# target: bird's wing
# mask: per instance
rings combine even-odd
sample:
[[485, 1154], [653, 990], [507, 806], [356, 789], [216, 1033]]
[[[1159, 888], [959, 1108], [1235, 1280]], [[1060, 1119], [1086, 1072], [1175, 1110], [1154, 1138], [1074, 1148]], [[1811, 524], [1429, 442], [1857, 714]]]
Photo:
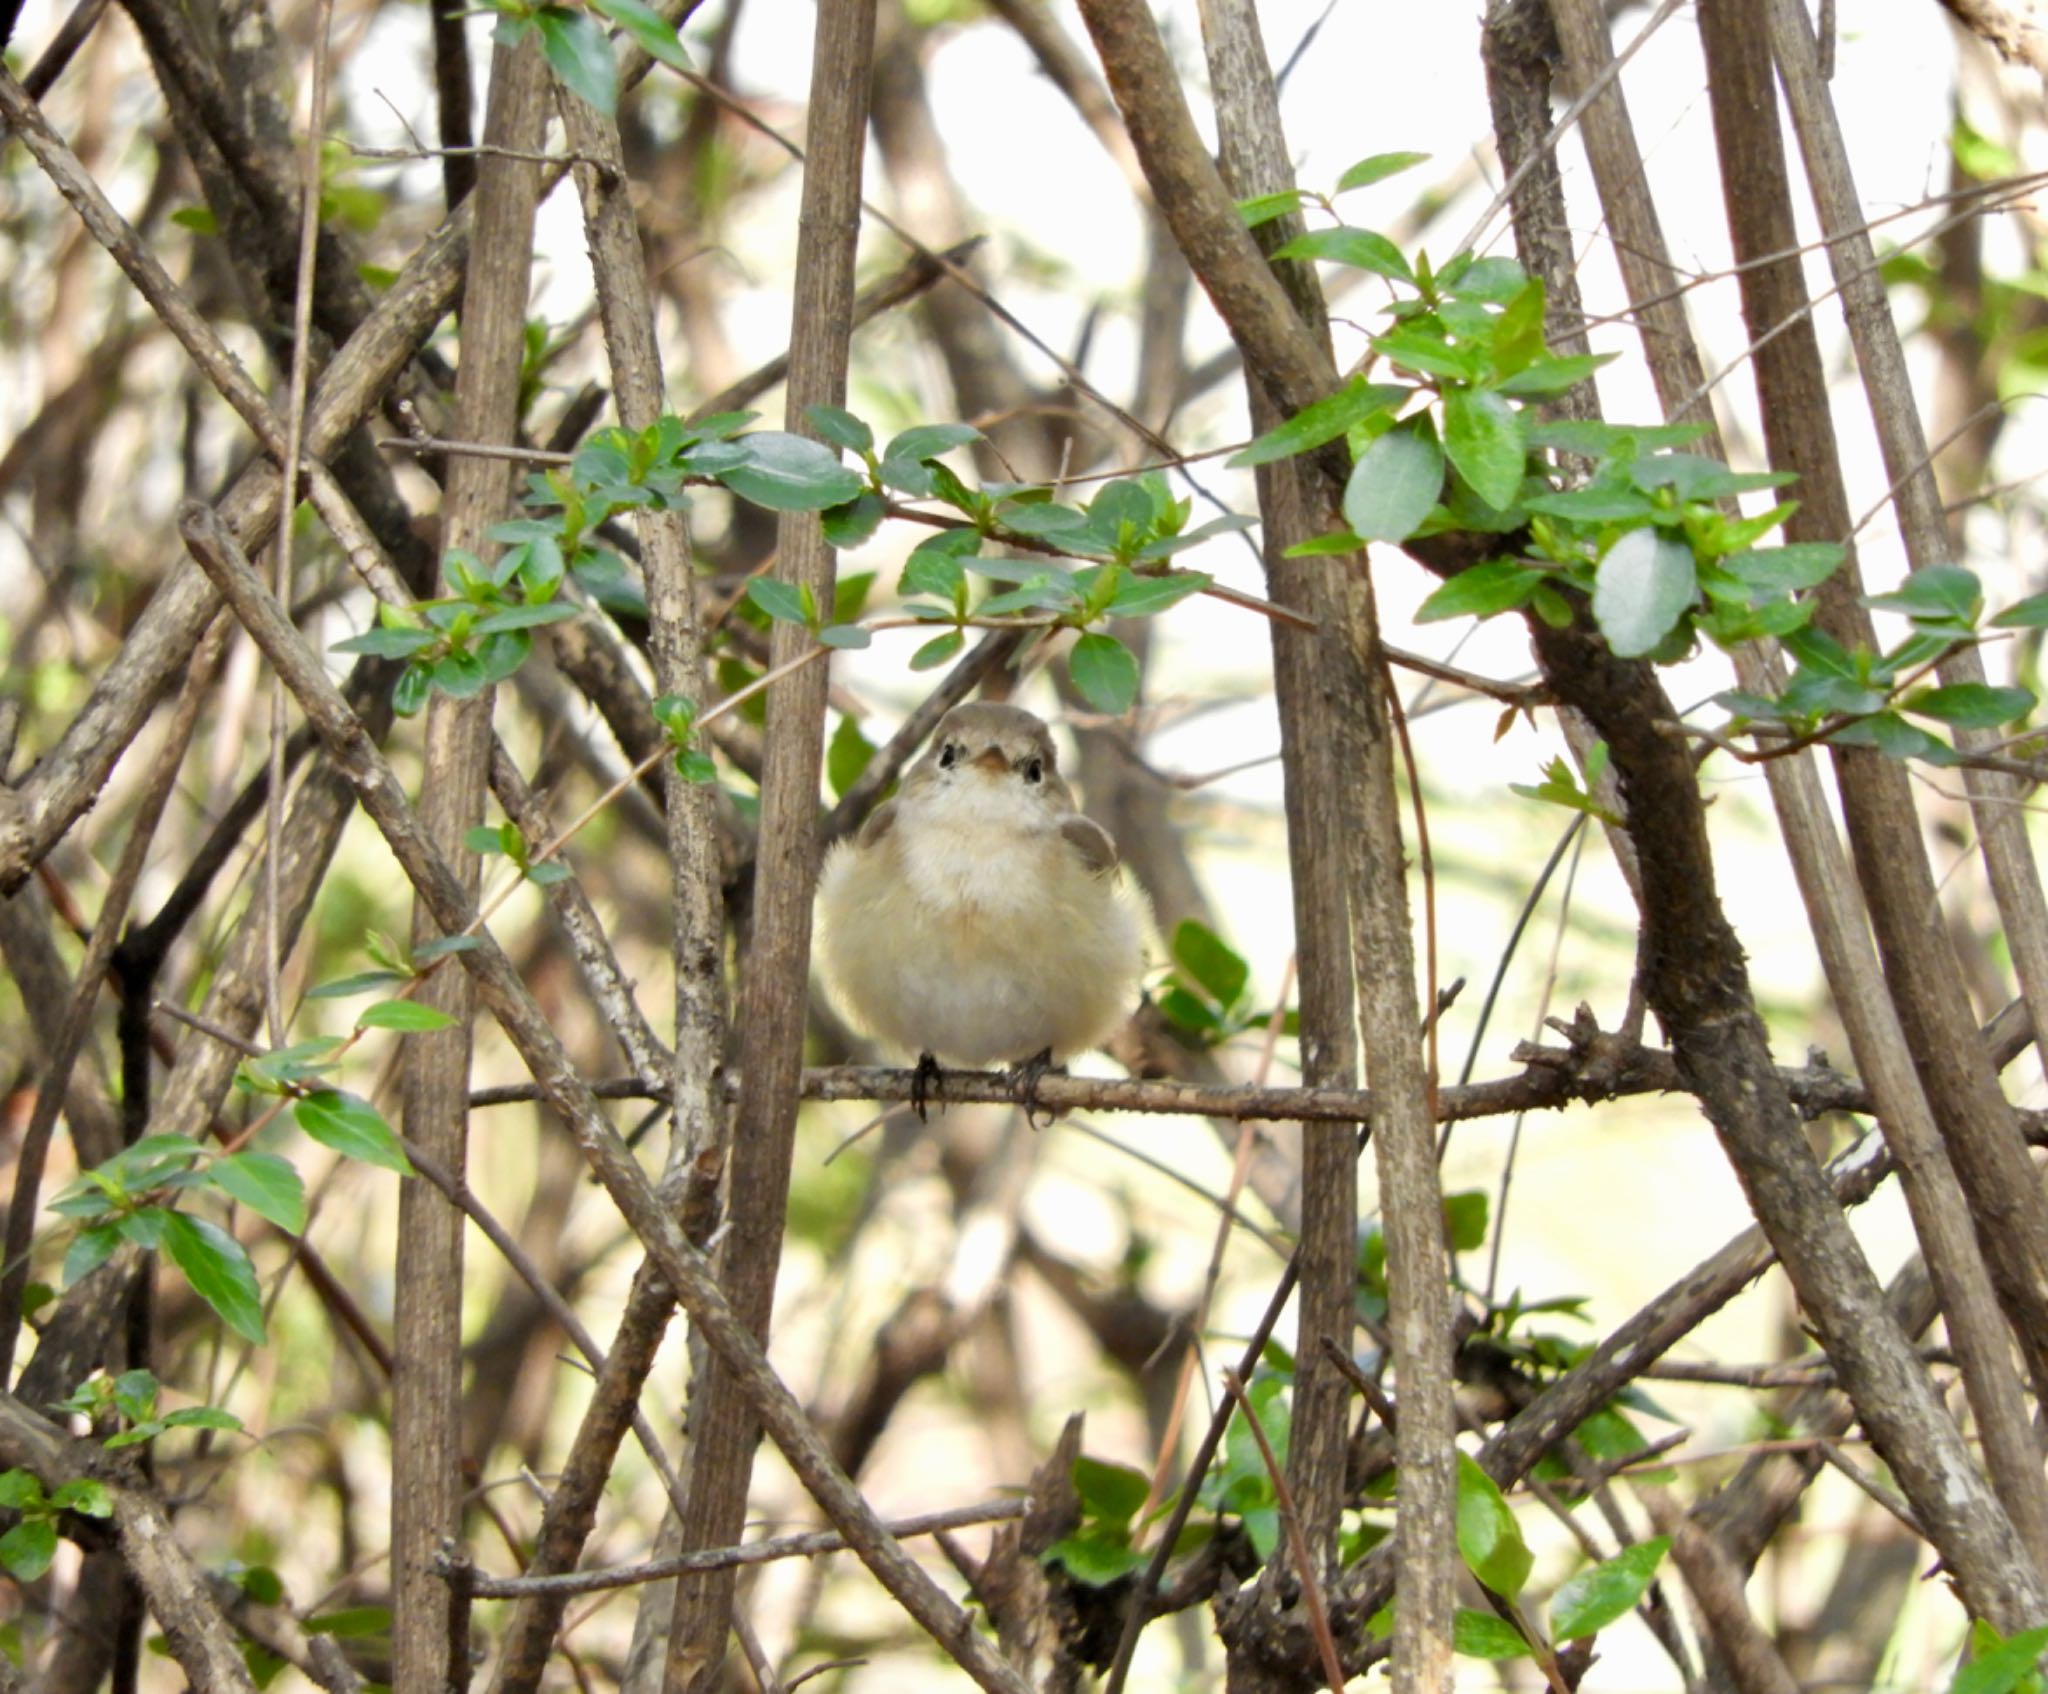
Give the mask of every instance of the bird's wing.
[[885, 838], [894, 826], [897, 815], [897, 806], [893, 799], [882, 804], [869, 814], [858, 834], [857, 840], [860, 847], [871, 847]]
[[1111, 835], [1099, 824], [1082, 814], [1074, 813], [1062, 818], [1059, 828], [1064, 841], [1075, 851], [1091, 874], [1104, 877], [1114, 871], [1119, 863], [1118, 851]]

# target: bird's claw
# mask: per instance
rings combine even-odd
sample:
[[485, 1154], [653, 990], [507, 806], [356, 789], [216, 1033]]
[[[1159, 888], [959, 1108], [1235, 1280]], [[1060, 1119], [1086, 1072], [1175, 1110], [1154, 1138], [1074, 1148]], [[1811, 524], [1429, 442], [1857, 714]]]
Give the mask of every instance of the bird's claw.
[[1044, 1126], [1038, 1122], [1036, 1114], [1041, 1109], [1037, 1095], [1039, 1084], [1047, 1074], [1065, 1069], [1053, 1063], [1052, 1048], [1048, 1047], [1009, 1067], [1009, 1075], [1017, 1102], [1025, 1112], [1028, 1124], [1035, 1129], [1049, 1126], [1057, 1116], [1056, 1112], [1047, 1110]]
[[920, 1054], [914, 1071], [911, 1085], [910, 1104], [921, 1123], [928, 1122], [928, 1105], [934, 1097], [939, 1098], [943, 1109], [943, 1085], [944, 1073], [933, 1054], [927, 1051]]

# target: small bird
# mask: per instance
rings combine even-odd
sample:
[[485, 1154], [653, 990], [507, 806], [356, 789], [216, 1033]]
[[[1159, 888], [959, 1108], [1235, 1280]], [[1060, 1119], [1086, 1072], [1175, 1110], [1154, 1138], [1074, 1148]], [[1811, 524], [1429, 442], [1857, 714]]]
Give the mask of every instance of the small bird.
[[1129, 1011], [1143, 960], [1140, 900], [1121, 877], [1116, 844], [1105, 829], [1076, 810], [1045, 722], [1006, 703], [969, 703], [950, 710], [893, 799], [875, 810], [855, 839], [837, 845], [822, 867], [817, 904], [819, 970], [832, 1001], [857, 1029], [919, 1056], [918, 1110], [941, 1062], [958, 1066], [1013, 1065], [1025, 1091], [1051, 1066], [1106, 1039]]

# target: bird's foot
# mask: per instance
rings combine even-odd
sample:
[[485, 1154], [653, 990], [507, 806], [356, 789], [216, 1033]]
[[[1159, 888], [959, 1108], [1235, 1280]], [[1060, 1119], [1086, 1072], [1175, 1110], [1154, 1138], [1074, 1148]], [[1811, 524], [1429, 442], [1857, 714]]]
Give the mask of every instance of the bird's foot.
[[944, 1071], [931, 1052], [921, 1052], [912, 1077], [910, 1100], [911, 1107], [921, 1122], [928, 1122], [928, 1106], [932, 1099], [938, 1098], [943, 1110], [943, 1089]]
[[1058, 1114], [1047, 1110], [1044, 1126], [1039, 1123], [1036, 1115], [1041, 1108], [1037, 1096], [1038, 1086], [1045, 1076], [1057, 1072], [1064, 1073], [1064, 1066], [1054, 1064], [1052, 1050], [1049, 1046], [1036, 1054], [1011, 1066], [1008, 1072], [1018, 1104], [1025, 1110], [1028, 1124], [1035, 1129], [1051, 1125]]

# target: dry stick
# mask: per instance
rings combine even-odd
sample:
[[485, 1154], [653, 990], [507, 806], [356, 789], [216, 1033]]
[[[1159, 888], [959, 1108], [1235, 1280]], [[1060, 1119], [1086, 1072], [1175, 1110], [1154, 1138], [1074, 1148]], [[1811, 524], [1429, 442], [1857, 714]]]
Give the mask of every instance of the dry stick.
[[[1849, 231], [1829, 247], [1888, 475], [1899, 485], [1895, 502], [1910, 561], [1916, 569], [1949, 561], [1949, 539], [1908, 374], [1881, 280], [1861, 273], [1874, 262], [1868, 238]], [[2021, 815], [2008, 803], [2014, 788], [2004, 776], [1966, 768], [1966, 781], [1990, 880], [2023, 992], [2034, 1012], [2038, 1047], [2048, 1053], [2048, 912]], [[1766, 8], [1772, 43], [1824, 230], [1844, 228], [1858, 217], [1855, 185], [1827, 90], [1818, 77], [1810, 25], [1773, 3]], [[1998, 1231], [2005, 1240], [1988, 1247], [1995, 1266], [2004, 1250], [2018, 1249], [2036, 1299], [2048, 1301], [2048, 1204], [2028, 1207], [2029, 1242], [2010, 1239], [2019, 1231]], [[1974, 647], [1966, 647], [1941, 667], [1945, 682], [1981, 685], [1984, 672]], [[1968, 751], [1996, 740], [1989, 732], [1957, 729], [1957, 745]], [[2024, 1330], [2034, 1314], [2014, 1313]], [[1984, 1127], [1996, 1134], [1996, 1115]], [[2028, 1186], [2038, 1201], [2038, 1184]]]
[[[1384, 1079], [1378, 1156], [1393, 1275], [1396, 1368], [1417, 1399], [1403, 1427], [1400, 1536], [1404, 1550], [1398, 1688], [1435, 1688], [1448, 1682], [1454, 1482], [1452, 1460], [1447, 1273], [1414, 986], [1398, 809], [1375, 614], [1362, 574], [1318, 561], [1297, 585], [1322, 584], [1335, 618], [1317, 638], [1315, 669], [1297, 673], [1301, 684], [1327, 692], [1322, 702], [1297, 702], [1297, 727], [1338, 754], [1341, 791], [1357, 801], [1338, 815], [1335, 839], [1311, 830], [1301, 850], [1334, 850], [1348, 888], [1309, 907], [1311, 917], [1348, 913], [1363, 1033]], [[1154, 193], [1180, 247], [1276, 408], [1294, 412], [1336, 384], [1330, 355], [1247, 233], [1194, 125], [1149, 10], [1132, 0], [1084, 0], [1082, 12]], [[1285, 154], [1269, 79], [1248, 75], [1238, 97], [1258, 105], [1225, 104], [1218, 116], [1242, 120], [1262, 174], [1285, 181]], [[1308, 501], [1333, 506], [1347, 467], [1341, 449], [1300, 465]], [[1275, 656], [1283, 717], [1289, 712], [1288, 663]], [[1303, 952], [1304, 1024], [1316, 975]], [[1127, 1672], [1132, 1623], [1127, 1623], [1118, 1669]], [[1130, 1622], [1140, 1618], [1147, 1590], [1141, 1581]], [[1342, 1388], [1333, 1371], [1327, 1375], [1341, 1416]], [[1255, 39], [1247, 19], [1239, 43]]]
[[[857, 1489], [832, 1462], [815, 1430], [725, 1299], [702, 1256], [691, 1247], [570, 1061], [558, 1037], [494, 939], [482, 932], [479, 946], [457, 955], [553, 1108], [566, 1119], [596, 1173], [715, 1354], [720, 1358], [807, 1489], [885, 1586], [982, 1687], [1005, 1694], [1027, 1694], [1022, 1680], [989, 1650], [970, 1621], [884, 1531]], [[400, 781], [335, 689], [322, 664], [263, 585], [217, 514], [199, 502], [186, 502], [179, 523], [194, 556], [287, 683], [443, 932], [460, 934], [475, 925], [476, 909], [420, 824]]]
[[94, 1479], [110, 1495], [121, 1554], [164, 1634], [171, 1653], [198, 1694], [256, 1694], [236, 1639], [207, 1588], [206, 1578], [178, 1538], [165, 1505], [154, 1489], [136, 1480], [127, 1466], [112, 1466], [98, 1441], [75, 1439], [6, 1392], [0, 1390], [0, 1468], [22, 1467], [34, 1473], [49, 1493], [74, 1480]]
[[[754, 1337], [767, 1336], [783, 1237], [806, 1019], [811, 906], [819, 849], [816, 819], [828, 676], [821, 664], [804, 669], [768, 696], [753, 935], [742, 974], [740, 1048], [745, 1083], [732, 1131], [728, 1217], [720, 1279], [741, 1322]], [[786, 423], [793, 431], [814, 435], [805, 408], [843, 403], [846, 389], [863, 150], [875, 23], [874, 0], [820, 0], [795, 274]], [[692, 1386], [690, 1511], [682, 1525], [682, 1551], [734, 1541], [744, 1520], [759, 1414], [735, 1371], [715, 1366]], [[730, 1572], [677, 1582], [664, 1684], [690, 1694], [719, 1686], [735, 1586]], [[782, 577], [830, 605], [836, 560], [815, 513], [788, 513], [777, 530]], [[778, 621], [770, 638], [773, 664], [789, 664], [810, 638]]]
[[[470, 1576], [464, 1579], [471, 1593], [480, 1598], [510, 1598], [538, 1594], [571, 1596], [652, 1582], [686, 1573], [756, 1565], [789, 1558], [818, 1556], [846, 1550], [847, 1538], [835, 1531], [810, 1531], [724, 1548], [717, 1548], [631, 1565], [596, 1568], [544, 1577], [493, 1578]], [[1033, 1507], [1030, 1499], [1012, 1499], [945, 1509], [888, 1522], [886, 1532], [900, 1540], [939, 1532], [1022, 1519]]]
[[[468, 1606], [431, 1569], [441, 1543], [461, 1530], [461, 1315], [464, 1223], [460, 1209], [419, 1183], [405, 1183], [400, 1192], [392, 1398], [393, 1669], [396, 1686], [460, 1685], [468, 1671]], [[485, 440], [509, 438], [516, 430], [533, 223], [542, 170], [522, 160], [491, 157], [478, 162], [475, 235], [463, 298], [461, 357], [456, 390], [457, 428]], [[465, 974], [440, 970], [418, 986], [417, 1001], [449, 1014], [450, 1026], [414, 1036], [404, 1044], [402, 1080], [405, 1134], [460, 1183], [465, 1176], [474, 994]], [[493, 690], [462, 701], [436, 692], [427, 710], [421, 791], [421, 821], [473, 896], [481, 866], [464, 837], [482, 818], [490, 757]], [[487, 144], [515, 149], [536, 147], [545, 132], [549, 75], [536, 38], [494, 50], [484, 132]], [[512, 493], [509, 466], [465, 458], [449, 467], [441, 539], [443, 548], [482, 553], [489, 527], [503, 517]], [[425, 901], [415, 903], [414, 948], [443, 934]]]
[[[1350, 946], [1354, 902], [1363, 885], [1345, 847], [1371, 830], [1366, 813], [1380, 798], [1372, 758], [1351, 766], [1338, 719], [1371, 714], [1376, 681], [1345, 648], [1344, 581], [1354, 566], [1287, 560], [1290, 547], [1344, 526], [1335, 487], [1309, 463], [1289, 461], [1259, 475], [1264, 559], [1274, 597], [1297, 605], [1323, 626], [1324, 638], [1289, 639], [1273, 629], [1294, 924], [1301, 981], [1301, 1044], [1309, 1082], [1355, 1083], [1362, 1069], [1354, 1027], [1360, 990]], [[1334, 1570], [1347, 1464], [1349, 1394], [1323, 1355], [1321, 1339], [1349, 1340], [1355, 1298], [1359, 1143], [1355, 1134], [1304, 1129], [1301, 1153], [1300, 1284], [1294, 1354], [1298, 1363], [1288, 1465], [1293, 1492], [1305, 1515], [1300, 1527], [1321, 1569]], [[1204, 42], [1217, 116], [1221, 169], [1235, 198], [1282, 192], [1295, 184], [1276, 93], [1253, 8], [1243, 0], [1223, 0], [1202, 10]], [[1304, 325], [1328, 357], [1326, 310], [1312, 266], [1294, 262], [1278, 270]], [[1253, 428], [1262, 432], [1282, 421], [1272, 396], [1248, 384]], [[1268, 252], [1298, 233], [1298, 214], [1259, 232]], [[1254, 1617], [1274, 1617], [1276, 1584], [1264, 1583], [1248, 1595]]]
[[[1868, 912], [1846, 865], [1823, 798], [1813, 794], [1804, 756], [1786, 763], [1801, 775], [1772, 783], [1822, 959], [1860, 1070], [1871, 1087], [1962, 1362], [1964, 1386], [1976, 1415], [1989, 1469], [2038, 1565], [2048, 1550], [2048, 1497], [2021, 1387], [2012, 1368], [2009, 1338], [1968, 1208], [1936, 1125], [1932, 1101], [1915, 1071], [1907, 1032], [1873, 955]], [[1799, 471], [1802, 502], [1787, 531], [1794, 541], [1834, 532], [1843, 504], [1822, 376], [1799, 263], [1789, 260], [1741, 272], [1745, 319], [1754, 339], [1791, 320], [1799, 327], [1757, 351], [1755, 368], [1773, 462]], [[1759, 20], [1723, 10], [1700, 17], [1729, 221], [1738, 260], [1783, 246], [1794, 227], [1768, 52]], [[1898, 863], [1919, 856], [1926, 896], [1932, 900], [1910, 795], [1895, 763], [1852, 756], [1838, 763], [1852, 835], [1868, 844], [1874, 827], [1888, 842], [1882, 856]], [[1906, 892], [1895, 880], [1870, 884], [1873, 905]]]

